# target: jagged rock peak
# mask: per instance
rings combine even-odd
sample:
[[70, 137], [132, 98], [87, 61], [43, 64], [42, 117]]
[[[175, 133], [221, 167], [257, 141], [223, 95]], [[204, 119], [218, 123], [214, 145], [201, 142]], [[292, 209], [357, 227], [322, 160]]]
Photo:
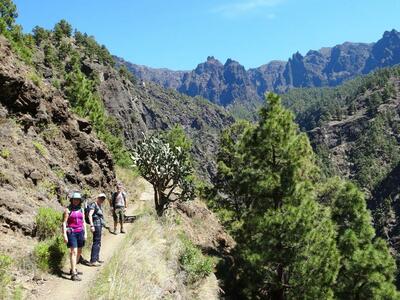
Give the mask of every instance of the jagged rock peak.
[[217, 59], [213, 56], [208, 56], [206, 62], [203, 64], [210, 64], [221, 65], [222, 67], [222, 63]]
[[385, 31], [383, 35], [384, 40], [385, 39], [394, 38], [400, 39], [400, 32], [394, 29], [390, 30], [392, 31]]

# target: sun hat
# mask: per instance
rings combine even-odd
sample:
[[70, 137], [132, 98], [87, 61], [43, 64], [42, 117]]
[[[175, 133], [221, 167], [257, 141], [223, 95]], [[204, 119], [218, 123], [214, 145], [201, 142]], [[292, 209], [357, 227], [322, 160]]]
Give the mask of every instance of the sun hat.
[[106, 194], [102, 193], [101, 193], [96, 197], [99, 198], [107, 198]]
[[82, 198], [81, 193], [77, 192], [73, 192], [70, 196], [70, 199], [79, 199], [81, 200]]

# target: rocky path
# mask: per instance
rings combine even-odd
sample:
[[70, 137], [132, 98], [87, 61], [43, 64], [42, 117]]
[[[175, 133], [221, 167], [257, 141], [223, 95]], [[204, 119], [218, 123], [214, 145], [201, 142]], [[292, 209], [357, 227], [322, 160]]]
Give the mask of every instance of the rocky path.
[[[61, 277], [54, 277], [49, 280], [41, 287], [39, 292], [35, 298], [38, 299], [55, 300], [64, 300], [87, 299], [89, 295], [87, 293], [91, 284], [97, 277], [103, 267], [91, 267], [82, 265], [78, 265], [78, 270], [83, 272], [83, 275], [81, 275], [82, 281], [76, 282], [71, 281], [69, 275], [64, 275]], [[113, 235], [107, 231], [103, 236], [100, 257], [107, 263], [111, 258], [122, 242], [125, 236], [124, 234]], [[137, 202], [146, 201], [151, 201], [153, 198], [153, 190], [151, 185], [143, 180], [144, 189], [141, 193]], [[130, 210], [128, 207], [127, 215], [134, 215], [138, 203], [135, 205], [131, 205]], [[127, 223], [124, 230], [129, 231], [134, 225], [134, 223]], [[64, 268], [63, 272], [67, 272], [70, 269]]]

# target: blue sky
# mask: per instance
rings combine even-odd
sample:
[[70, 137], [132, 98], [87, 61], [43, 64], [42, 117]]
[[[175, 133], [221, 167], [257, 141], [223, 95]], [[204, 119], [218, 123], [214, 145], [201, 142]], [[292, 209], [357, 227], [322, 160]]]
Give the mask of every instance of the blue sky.
[[64, 18], [81, 31], [94, 36], [114, 54], [122, 57], [129, 61], [154, 67], [165, 67], [176, 70], [186, 70], [195, 68], [197, 64], [205, 60], [211, 54], [224, 63], [228, 57], [240, 62], [247, 68], [259, 66], [275, 59], [286, 60], [296, 51], [304, 54], [310, 49], [318, 49], [325, 46], [332, 46], [346, 41], [363, 42], [373, 42], [379, 39], [385, 30], [400, 29], [400, 0], [394, 0], [203, 0], [199, 1], [181, 0], [116, 0], [112, 1], [100, 0], [14, 0], [18, 7], [19, 14], [18, 23], [22, 25], [25, 31], [29, 31], [36, 25], [51, 29], [57, 21]]

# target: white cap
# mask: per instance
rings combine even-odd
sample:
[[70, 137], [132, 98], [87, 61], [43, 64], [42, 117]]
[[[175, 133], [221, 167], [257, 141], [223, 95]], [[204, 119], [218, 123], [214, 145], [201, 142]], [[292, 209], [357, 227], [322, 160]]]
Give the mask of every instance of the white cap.
[[98, 198], [107, 198], [105, 194], [104, 193], [100, 193], [97, 197]]

